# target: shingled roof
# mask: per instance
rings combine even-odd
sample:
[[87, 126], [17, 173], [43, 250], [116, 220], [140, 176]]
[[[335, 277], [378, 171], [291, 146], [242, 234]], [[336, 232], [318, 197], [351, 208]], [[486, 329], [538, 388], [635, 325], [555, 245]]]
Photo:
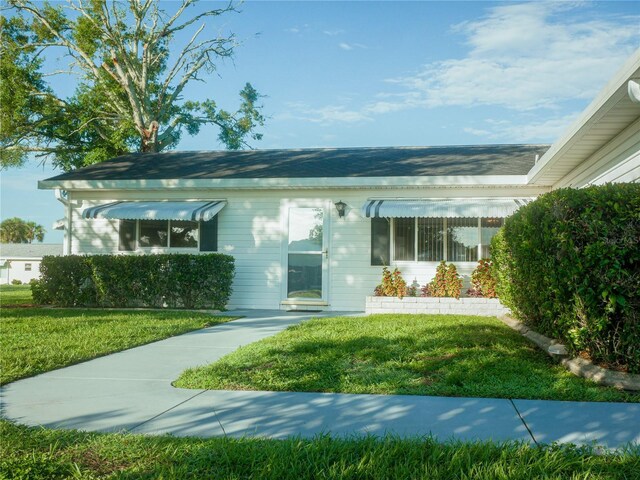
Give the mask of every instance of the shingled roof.
[[129, 180], [212, 179], [351, 177], [394, 177], [480, 175], [526, 175], [534, 164], [536, 155], [541, 155], [548, 149], [549, 145], [480, 145], [476, 146], [402, 147], [366, 148], [329, 148], [229, 151], [174, 151], [163, 153], [132, 153], [48, 179], [48, 181], [91, 180]]

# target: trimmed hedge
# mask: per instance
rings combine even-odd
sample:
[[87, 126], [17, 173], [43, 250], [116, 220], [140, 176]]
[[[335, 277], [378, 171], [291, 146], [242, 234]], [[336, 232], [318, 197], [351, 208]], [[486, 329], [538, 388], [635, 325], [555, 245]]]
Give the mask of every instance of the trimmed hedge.
[[142, 255], [48, 256], [43, 257], [40, 268], [42, 278], [32, 286], [33, 299], [36, 303], [67, 307], [74, 306], [128, 307], [213, 308], [223, 310], [231, 293], [235, 268], [233, 257], [217, 253], [200, 255], [182, 254]]
[[611, 184], [580, 189], [561, 189], [543, 195], [511, 216], [493, 240], [491, 246], [498, 293], [502, 303], [510, 307], [514, 314], [537, 331], [563, 341], [573, 353], [585, 352], [597, 362], [627, 368], [629, 372], [640, 373], [640, 184]]

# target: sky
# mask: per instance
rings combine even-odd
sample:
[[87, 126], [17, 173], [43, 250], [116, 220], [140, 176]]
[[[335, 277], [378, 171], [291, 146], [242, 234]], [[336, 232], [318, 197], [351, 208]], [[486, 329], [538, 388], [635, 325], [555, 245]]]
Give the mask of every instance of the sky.
[[[261, 141], [251, 141], [253, 148], [280, 148], [521, 143], [552, 143], [566, 130], [640, 44], [640, 1], [611, 2], [500, 2], [360, 1], [356, 2], [268, 1], [249, 0], [240, 6], [240, 13], [230, 13], [208, 22], [205, 31], [213, 35], [233, 32], [241, 43], [232, 59], [220, 63], [215, 73], [188, 87], [184, 96], [195, 101], [211, 97], [222, 107], [233, 111], [239, 103], [237, 94], [248, 81], [263, 95], [263, 111], [267, 118]], [[0, 172], [0, 219], [16, 216], [39, 223], [47, 229], [45, 243], [62, 242], [62, 232], [52, 230], [52, 223], [64, 215], [62, 205], [55, 200], [53, 191], [37, 190], [37, 181], [60, 173], [35, 161], [23, 168]], [[221, 150], [213, 126], [194, 137], [183, 136], [178, 150]], [[52, 87], [64, 94], [72, 93], [75, 78], [52, 77]], [[177, 7], [175, 1], [160, 2], [168, 12]], [[195, 10], [220, 5], [204, 0]], [[176, 51], [187, 39], [179, 36], [175, 42]], [[50, 64], [63, 61], [58, 57], [47, 59]]]

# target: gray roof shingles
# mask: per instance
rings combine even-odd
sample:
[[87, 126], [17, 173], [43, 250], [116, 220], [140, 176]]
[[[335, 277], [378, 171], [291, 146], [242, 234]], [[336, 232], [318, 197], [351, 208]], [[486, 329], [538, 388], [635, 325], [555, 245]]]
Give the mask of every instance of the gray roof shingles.
[[30, 244], [26, 243], [15, 244], [7, 243], [2, 243], [0, 246], [0, 258], [40, 258], [46, 255], [51, 255], [60, 256], [63, 252], [63, 244], [54, 244], [34, 243]]
[[265, 178], [368, 177], [487, 175], [525, 175], [534, 164], [536, 155], [541, 155], [548, 149], [549, 145], [478, 145], [474, 146], [401, 147], [285, 149], [277, 150], [217, 151], [174, 151], [162, 153], [133, 153], [47, 179], [51, 181], [90, 180], [236, 179]]

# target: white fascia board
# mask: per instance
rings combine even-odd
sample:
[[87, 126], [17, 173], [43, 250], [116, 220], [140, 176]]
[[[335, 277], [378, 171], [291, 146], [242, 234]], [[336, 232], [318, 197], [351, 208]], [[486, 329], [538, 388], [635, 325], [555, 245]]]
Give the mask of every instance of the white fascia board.
[[623, 66], [606, 85], [579, 117], [549, 149], [532, 168], [527, 175], [529, 183], [535, 183], [543, 171], [554, 166], [565, 151], [582, 138], [581, 134], [585, 133], [614, 105], [624, 96], [628, 95], [627, 90], [627, 82], [632, 78], [640, 76], [640, 49], [639, 47]]
[[442, 188], [463, 186], [468, 187], [478, 186], [482, 187], [501, 186], [520, 186], [527, 185], [527, 175], [478, 175], [476, 176], [441, 176], [419, 177], [334, 177], [312, 178], [273, 178], [251, 179], [178, 179], [156, 180], [80, 180], [52, 181], [46, 180], [38, 182], [38, 189], [88, 190], [152, 190], [175, 189], [187, 190], [204, 189], [249, 189], [253, 190], [276, 189], [308, 189], [341, 188], [349, 189], [374, 188], [438, 187]]

